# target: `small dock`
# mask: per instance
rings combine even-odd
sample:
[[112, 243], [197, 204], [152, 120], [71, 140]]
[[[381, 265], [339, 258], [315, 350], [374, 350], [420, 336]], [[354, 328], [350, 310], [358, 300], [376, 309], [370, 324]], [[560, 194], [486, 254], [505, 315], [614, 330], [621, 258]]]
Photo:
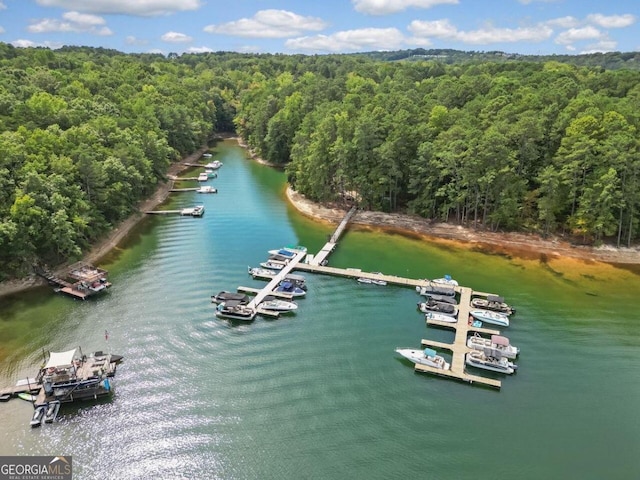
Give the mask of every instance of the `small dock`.
[[457, 323], [448, 323], [431, 320], [427, 320], [427, 324], [442, 327], [455, 329], [454, 342], [450, 344], [424, 339], [420, 343], [425, 347], [434, 347], [451, 351], [452, 355], [451, 366], [449, 370], [445, 371], [424, 365], [415, 364], [415, 371], [423, 373], [431, 373], [464, 381], [471, 384], [475, 383], [482, 384], [501, 389], [501, 381], [499, 380], [468, 373], [465, 369], [465, 354], [471, 350], [466, 345], [469, 332], [476, 332], [493, 335], [499, 335], [500, 331], [488, 328], [474, 327], [468, 323], [472, 295], [482, 294], [474, 291], [468, 287], [454, 287], [460, 297]]
[[181, 212], [181, 210], [155, 210], [153, 211], [147, 211], [144, 213], [149, 214], [163, 215], [174, 214], [180, 214]]
[[174, 193], [181, 192], [194, 192], [198, 190], [200, 188], [198, 187], [195, 187], [191, 188], [173, 188], [168, 191]]
[[309, 264], [317, 266], [325, 263], [326, 259], [335, 248], [341, 235], [346, 228], [350, 220], [357, 211], [357, 207], [353, 206], [347, 213], [327, 242], [324, 246], [312, 259]]
[[[280, 283], [301, 261], [305, 257], [307, 252], [304, 250], [298, 250], [295, 256], [289, 260], [285, 266], [273, 277], [265, 287], [257, 291], [255, 296], [248, 305], [252, 309], [257, 310], [259, 304], [263, 301], [266, 296], [271, 295], [276, 296], [280, 293], [274, 291]], [[250, 291], [245, 287], [240, 287], [237, 289], [244, 288], [240, 291]]]

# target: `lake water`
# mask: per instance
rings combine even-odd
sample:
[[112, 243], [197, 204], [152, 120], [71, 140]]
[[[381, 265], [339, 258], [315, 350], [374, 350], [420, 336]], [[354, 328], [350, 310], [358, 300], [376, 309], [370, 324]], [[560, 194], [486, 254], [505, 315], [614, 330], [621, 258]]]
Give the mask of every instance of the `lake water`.
[[415, 306], [420, 297], [410, 289], [357, 284], [354, 280], [307, 274], [308, 292], [295, 315], [236, 325], [216, 318], [209, 296], [217, 291], [264, 284], [247, 276], [247, 268], [267, 259], [267, 250], [290, 244], [305, 244], [311, 253], [320, 249], [333, 228], [298, 215], [284, 200], [285, 174], [249, 161], [234, 141], [217, 143], [214, 157], [224, 162], [217, 179], [209, 181], [219, 190], [218, 195], [172, 194], [171, 209], [205, 202], [204, 218], [168, 216], [147, 219], [120, 249], [99, 265], [109, 270], [113, 287], [105, 295], [83, 303], [40, 289], [0, 300], [0, 386], [35, 374], [44, 350], [63, 350], [79, 345], [87, 352], [102, 349], [126, 356], [116, 378], [116, 393], [112, 400], [63, 408], [59, 423], [30, 429], [31, 404], [17, 399], [0, 405], [0, 455], [73, 455], [75, 479], [146, 479], [150, 478], [227, 479], [370, 479], [415, 478], [621, 479], [640, 478], [640, 330], [638, 323], [640, 276], [622, 268], [573, 260], [540, 262], [485, 254], [374, 231], [349, 230], [330, 259], [330, 264], [415, 278], [432, 278], [450, 274], [464, 285], [505, 296], [518, 310], [505, 334], [521, 349], [518, 374], [504, 378], [501, 391], [415, 373], [411, 364], [395, 354], [394, 347], [418, 347], [422, 338], [453, 341], [452, 332], [427, 326]]

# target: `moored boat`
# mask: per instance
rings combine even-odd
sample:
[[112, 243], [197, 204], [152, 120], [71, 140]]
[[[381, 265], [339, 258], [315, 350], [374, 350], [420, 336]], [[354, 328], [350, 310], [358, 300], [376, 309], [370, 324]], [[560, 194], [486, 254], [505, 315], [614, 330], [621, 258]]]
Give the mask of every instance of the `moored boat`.
[[478, 297], [471, 299], [471, 306], [475, 308], [494, 311], [508, 315], [515, 313], [515, 309], [506, 303], [504, 301], [503, 297], [498, 296], [494, 295], [488, 295], [487, 298], [482, 298]]
[[434, 283], [441, 284], [449, 286], [454, 287], [459, 285], [457, 281], [453, 279], [450, 275], [446, 275], [443, 277], [430, 280]]
[[395, 348], [396, 352], [412, 362], [443, 370], [450, 370], [450, 364], [434, 350], [426, 347], [424, 350], [419, 350], [407, 348]]
[[271, 260], [271, 261], [262, 262], [261, 261], [260, 266], [267, 269], [277, 270], [281, 270], [287, 264], [283, 262], [275, 261]]
[[501, 326], [508, 327], [509, 325], [509, 318], [504, 314], [498, 312], [480, 309], [470, 310], [470, 314], [475, 318], [483, 322]]
[[435, 312], [451, 316], [456, 316], [458, 312], [457, 306], [449, 303], [432, 301], [418, 303], [418, 307], [421, 312], [426, 313], [431, 312]]
[[211, 169], [205, 169], [205, 173], [207, 174], [208, 178], [217, 178], [217, 172], [216, 172]]
[[111, 395], [113, 391], [113, 378], [116, 373], [117, 367], [123, 360], [123, 356], [97, 351], [85, 356], [79, 346], [74, 349], [63, 352], [51, 352], [46, 363], [40, 370], [36, 378], [38, 384], [43, 387], [37, 401], [40, 404], [50, 403], [57, 401], [64, 403], [86, 400]]
[[383, 280], [379, 279], [374, 279], [366, 277], [361, 277], [357, 278], [358, 283], [368, 284], [372, 284], [376, 285], [383, 286], [387, 285], [387, 282]]
[[211, 158], [212, 156], [212, 154], [210, 153], [204, 153], [202, 156], [206, 158]]
[[465, 357], [465, 363], [468, 365], [483, 369], [506, 374], [512, 374], [517, 368], [518, 366], [509, 361], [504, 357], [499, 358], [486, 355], [483, 351], [475, 350], [467, 353]]
[[458, 303], [455, 297], [455, 296], [442, 295], [436, 294], [425, 294], [426, 300], [428, 301], [432, 300], [433, 301], [440, 302], [449, 303], [453, 305], [457, 305]]
[[296, 310], [299, 306], [294, 302], [287, 301], [268, 296], [266, 296], [264, 301], [259, 304], [260, 308], [267, 310], [277, 311], [282, 312], [288, 312]]
[[427, 321], [431, 320], [448, 323], [456, 323], [458, 319], [454, 316], [444, 314], [436, 312], [428, 312], [426, 313], [425, 314], [425, 320]]
[[204, 205], [195, 205], [197, 206], [184, 208], [180, 210], [180, 214], [184, 216], [186, 216], [201, 217], [204, 213], [205, 210]]
[[257, 278], [263, 278], [270, 279], [277, 275], [276, 271], [265, 268], [257, 267], [252, 267], [248, 266], [248, 272], [252, 277]]
[[208, 163], [204, 165], [205, 169], [209, 169], [214, 170], [219, 169], [223, 164], [223, 163], [217, 160], [213, 160], [215, 161]]
[[47, 406], [46, 411], [44, 417], [44, 423], [52, 423], [56, 418], [58, 414], [61, 404], [58, 400], [50, 402]]
[[250, 302], [250, 298], [247, 294], [225, 291], [221, 291], [216, 294], [211, 296], [212, 303], [223, 303], [227, 301], [235, 301], [245, 305]]
[[306, 295], [306, 291], [303, 289], [297, 286], [292, 282], [284, 280], [278, 286], [275, 290], [275, 292], [288, 294], [294, 297], [301, 297]]
[[519, 349], [509, 343], [509, 338], [497, 335], [493, 335], [489, 338], [485, 338], [481, 336], [476, 332], [474, 335], [469, 337], [467, 341], [467, 347], [476, 350], [480, 350], [484, 352], [488, 350], [489, 356], [500, 356], [512, 359], [516, 357], [519, 353]]
[[219, 304], [216, 308], [215, 315], [220, 318], [235, 319], [233, 320], [251, 321], [255, 319], [256, 311], [245, 304], [233, 300], [229, 300]]
[[432, 294], [449, 296], [452, 297], [456, 294], [455, 290], [452, 286], [434, 283], [423, 286], [416, 286], [417, 293], [423, 296], [427, 296]]
[[210, 186], [207, 185], [199, 187], [196, 191], [198, 193], [217, 193], [217, 189], [211, 186]]
[[274, 250], [269, 250], [268, 252], [270, 255], [282, 257], [286, 259], [290, 259], [294, 258], [297, 254], [297, 252], [291, 249], [285, 248], [280, 248], [282, 249]]
[[47, 405], [42, 405], [36, 407], [33, 413], [32, 418], [30, 422], [30, 426], [33, 428], [38, 427], [40, 426], [44, 418], [47, 409]]

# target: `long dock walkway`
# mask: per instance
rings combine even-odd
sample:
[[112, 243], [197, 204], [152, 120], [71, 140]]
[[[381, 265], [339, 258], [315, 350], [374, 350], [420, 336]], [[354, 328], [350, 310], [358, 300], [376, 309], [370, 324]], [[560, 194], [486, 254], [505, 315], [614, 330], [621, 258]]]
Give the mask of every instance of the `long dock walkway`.
[[[307, 254], [306, 250], [299, 250], [293, 258], [289, 260], [285, 266], [279, 271], [277, 275], [272, 278], [266, 286], [257, 292], [255, 297], [249, 302], [248, 307], [257, 310], [259, 304], [263, 301], [265, 297], [271, 294], [278, 286], [281, 281], [296, 267]], [[244, 291], [247, 291], [246, 287]]]
[[312, 265], [322, 265], [330, 253], [334, 250], [341, 235], [347, 226], [349, 221], [357, 211], [357, 207], [353, 206], [345, 216], [329, 239], [329, 240], [324, 246], [313, 258], [309, 263]]

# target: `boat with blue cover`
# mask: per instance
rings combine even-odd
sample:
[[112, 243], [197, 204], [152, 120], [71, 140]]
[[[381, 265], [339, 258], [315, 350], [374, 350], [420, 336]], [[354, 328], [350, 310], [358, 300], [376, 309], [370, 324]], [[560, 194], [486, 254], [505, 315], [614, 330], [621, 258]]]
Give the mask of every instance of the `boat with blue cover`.
[[301, 297], [306, 295], [306, 291], [303, 289], [295, 285], [293, 282], [285, 280], [281, 282], [275, 290], [275, 292], [288, 294], [294, 297]]

